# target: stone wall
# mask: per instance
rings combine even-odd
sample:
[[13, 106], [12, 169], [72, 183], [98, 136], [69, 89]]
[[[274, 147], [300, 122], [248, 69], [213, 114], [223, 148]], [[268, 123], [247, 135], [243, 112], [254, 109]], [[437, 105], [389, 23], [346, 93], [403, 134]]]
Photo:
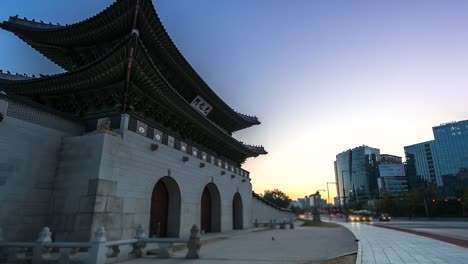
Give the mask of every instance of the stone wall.
[[0, 98], [0, 112], [5, 117], [0, 124], [0, 226], [3, 230], [5, 239], [28, 241], [35, 239], [39, 230], [48, 223], [52, 193], [58, 160], [63, 137], [78, 134], [83, 130], [80, 126], [50, 113], [32, 108], [23, 104], [4, 98]]
[[252, 197], [251, 210], [251, 223], [255, 223], [256, 220], [259, 223], [268, 223], [271, 221], [278, 223], [284, 222], [284, 220], [288, 221], [296, 219], [296, 215], [289, 210], [285, 209], [272, 205], [258, 196], [254, 194]]
[[170, 213], [169, 219], [180, 218], [176, 232], [180, 237], [187, 237], [193, 224], [200, 226], [202, 192], [208, 184], [219, 192], [219, 200], [221, 215], [219, 221], [219, 232], [233, 230], [233, 198], [238, 192], [242, 201], [242, 228], [249, 228], [253, 226], [253, 218], [262, 221], [289, 218], [289, 214], [273, 208], [264, 202], [252, 197], [252, 187], [245, 171], [219, 164], [215, 159], [204, 160], [183, 151], [128, 130], [128, 116], [122, 115], [122, 127], [114, 132], [102, 130], [84, 134], [84, 126], [53, 113], [41, 110], [7, 99], [0, 98], [0, 111], [5, 116], [0, 125], [0, 223], [6, 240], [25, 241], [36, 240], [37, 232], [44, 226], [49, 226], [53, 232], [53, 238], [57, 241], [88, 241], [93, 238], [95, 228], [102, 225], [106, 228], [108, 240], [133, 238], [136, 227], [141, 223], [148, 234], [150, 218], [152, 193], [155, 185], [161, 178], [168, 179], [180, 190], [180, 198], [179, 218]]
[[[211, 163], [204, 162], [205, 166], [200, 166], [201, 160], [164, 144], [158, 144], [158, 150], [152, 150], [151, 146], [156, 141], [122, 128], [118, 133], [94, 133], [66, 139], [65, 143], [68, 149], [76, 149], [72, 152], [64, 153], [59, 168], [58, 181], [61, 188], [55, 199], [64, 203], [59, 206], [65, 212], [65, 216], [57, 215], [55, 222], [58, 232], [56, 236], [68, 240], [89, 240], [93, 234], [92, 230], [101, 225], [106, 227], [108, 240], [132, 238], [136, 227], [141, 223], [148, 232], [150, 219], [151, 199], [154, 186], [162, 178], [167, 176], [174, 180], [180, 190], [181, 202], [179, 236], [189, 236], [189, 230], [194, 223], [200, 226], [200, 208], [202, 192], [207, 184], [212, 183], [218, 188], [221, 201], [221, 232], [233, 229], [232, 210], [233, 197], [238, 191], [242, 199], [244, 228], [251, 227], [251, 183], [240, 176], [233, 177], [228, 173], [222, 174], [223, 169]], [[183, 161], [184, 156], [189, 157], [188, 161]]]

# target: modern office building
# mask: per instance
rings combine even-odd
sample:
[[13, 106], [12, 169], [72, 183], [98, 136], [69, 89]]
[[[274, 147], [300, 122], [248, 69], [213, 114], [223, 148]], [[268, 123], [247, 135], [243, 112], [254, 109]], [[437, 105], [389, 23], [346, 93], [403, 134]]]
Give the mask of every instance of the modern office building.
[[365, 202], [378, 195], [378, 187], [377, 183], [378, 173], [378, 164], [380, 153], [379, 149], [363, 145], [343, 152], [337, 155], [334, 163], [335, 169], [335, 177], [337, 184], [337, 192], [339, 195], [341, 202], [350, 203]]
[[379, 171], [379, 177], [377, 180], [379, 191], [381, 196], [384, 192], [388, 192], [394, 195], [399, 195], [400, 193], [408, 191], [408, 183], [401, 157], [392, 155], [384, 154], [380, 154]]
[[439, 167], [440, 174], [442, 177], [456, 174], [465, 169], [468, 168], [468, 119], [463, 121], [453, 122], [439, 125], [441, 126], [433, 127], [434, 143], [437, 150], [436, 154]]
[[444, 177], [452, 176], [468, 168], [468, 120], [446, 123], [439, 126], [433, 127], [434, 140], [420, 143], [404, 147], [406, 159], [406, 171], [409, 181], [410, 187], [416, 186], [419, 182], [424, 181], [432, 182], [440, 186], [444, 186]]
[[443, 182], [440, 173], [436, 156], [435, 142], [433, 140], [404, 147], [405, 154], [406, 158], [406, 173], [408, 178], [409, 186], [414, 187], [418, 185], [421, 181], [431, 182], [439, 186], [443, 186]]

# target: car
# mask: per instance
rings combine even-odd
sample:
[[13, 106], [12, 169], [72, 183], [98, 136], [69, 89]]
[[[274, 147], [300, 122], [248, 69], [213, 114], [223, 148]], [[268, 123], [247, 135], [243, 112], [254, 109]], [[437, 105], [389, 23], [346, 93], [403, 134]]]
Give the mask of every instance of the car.
[[365, 214], [351, 214], [353, 215], [349, 215], [348, 219], [350, 220], [348, 221], [354, 222], [352, 221], [359, 222], [369, 222], [373, 220], [373, 217], [371, 215]]
[[390, 218], [389, 214], [383, 213], [381, 215], [380, 213], [379, 220], [380, 221], [389, 221], [391, 220], [391, 216]]

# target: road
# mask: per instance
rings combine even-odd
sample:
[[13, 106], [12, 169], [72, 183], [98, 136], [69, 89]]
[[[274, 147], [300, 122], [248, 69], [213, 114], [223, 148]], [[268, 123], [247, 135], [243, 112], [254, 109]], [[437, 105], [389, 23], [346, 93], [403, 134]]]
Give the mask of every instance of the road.
[[400, 228], [410, 230], [432, 234], [440, 235], [468, 241], [468, 222], [458, 222], [436, 221], [394, 221], [390, 222], [376, 222], [380, 225], [384, 226]]
[[[426, 236], [417, 235], [392, 229], [379, 227], [380, 222], [366, 223], [347, 223], [340, 221], [339, 223], [352, 231], [359, 240], [359, 251], [356, 263], [417, 263], [424, 264], [429, 263], [440, 264], [438, 263], [452, 264], [467, 263], [468, 255], [468, 249], [463, 247], [433, 239]], [[436, 223], [432, 222], [422, 222], [418, 225], [430, 230], [435, 230], [446, 233], [452, 233], [448, 231], [453, 227], [464, 227], [464, 223]], [[405, 222], [397, 222], [384, 223], [383, 226], [389, 227], [394, 223], [394, 228], [398, 225], [405, 225]], [[464, 234], [467, 229], [461, 230]]]

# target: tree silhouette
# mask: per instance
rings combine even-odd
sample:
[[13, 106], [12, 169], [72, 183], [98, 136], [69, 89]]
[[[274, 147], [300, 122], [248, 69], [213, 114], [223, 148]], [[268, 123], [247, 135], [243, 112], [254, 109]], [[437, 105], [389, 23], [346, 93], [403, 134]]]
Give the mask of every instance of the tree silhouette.
[[263, 197], [264, 199], [273, 203], [277, 205], [278, 206], [285, 208], [288, 208], [292, 200], [289, 197], [289, 196], [284, 193], [280, 190], [279, 189], [276, 189], [272, 190], [265, 190], [264, 193]]

